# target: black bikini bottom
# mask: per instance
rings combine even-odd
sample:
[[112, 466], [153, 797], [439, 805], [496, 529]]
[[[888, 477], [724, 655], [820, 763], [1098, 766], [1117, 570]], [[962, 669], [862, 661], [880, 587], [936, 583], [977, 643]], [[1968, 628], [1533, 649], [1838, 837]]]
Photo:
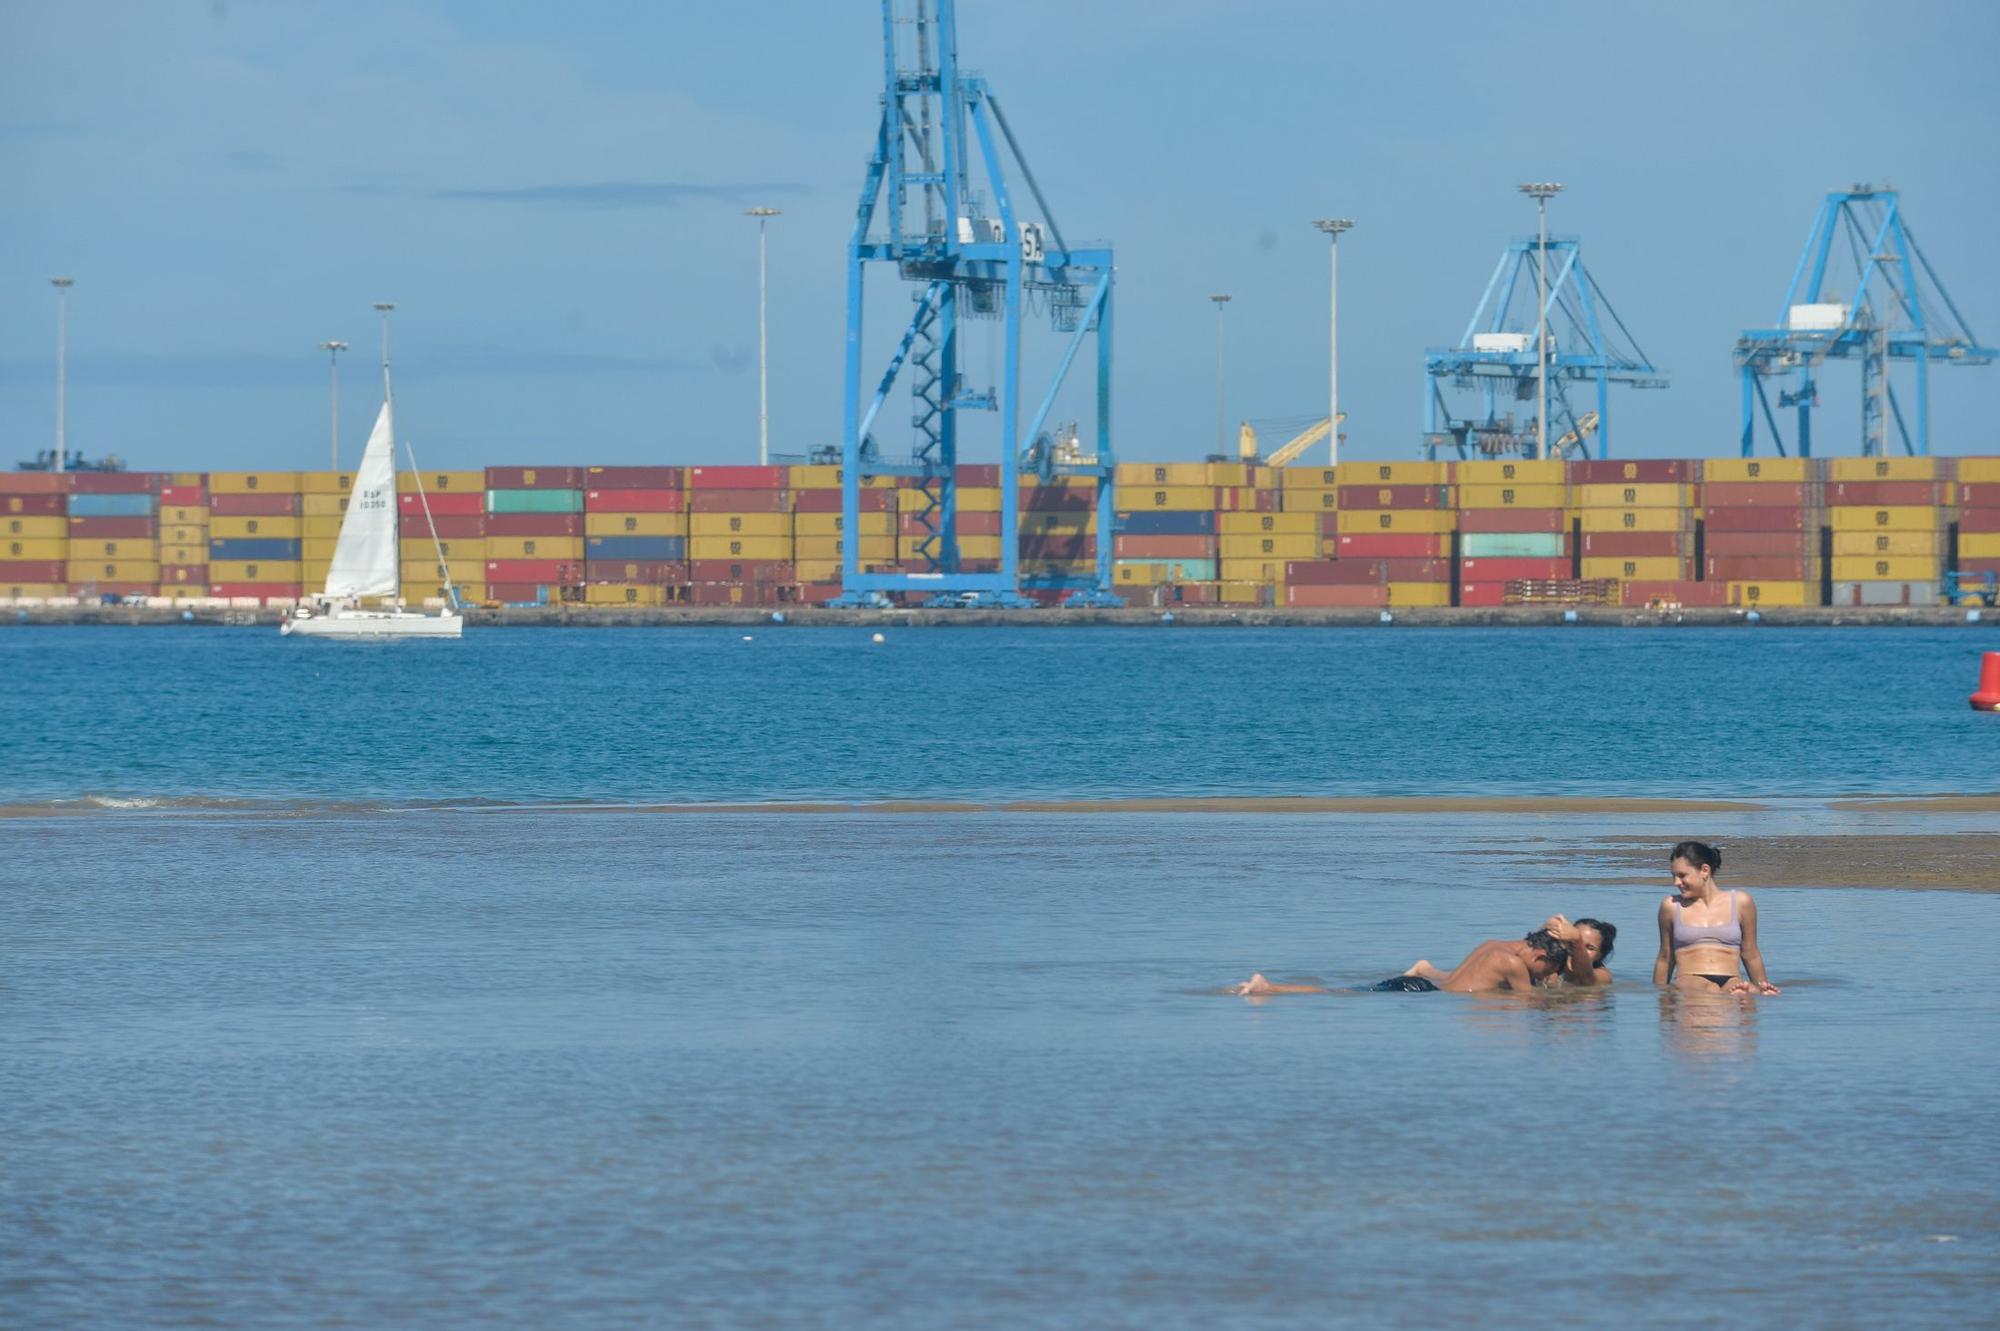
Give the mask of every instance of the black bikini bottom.
[[1725, 988], [1736, 980], [1737, 976], [1729, 975], [1699, 974], [1699, 978], [1707, 980], [1719, 988]]

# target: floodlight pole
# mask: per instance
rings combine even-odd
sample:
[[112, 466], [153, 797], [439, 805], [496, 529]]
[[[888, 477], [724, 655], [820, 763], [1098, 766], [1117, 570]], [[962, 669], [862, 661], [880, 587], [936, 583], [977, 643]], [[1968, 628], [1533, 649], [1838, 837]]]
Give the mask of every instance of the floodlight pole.
[[1339, 235], [1355, 226], [1351, 219], [1318, 219], [1312, 224], [1330, 237], [1329, 335], [1329, 465], [1339, 465], [1340, 419], [1338, 399], [1337, 314], [1337, 244]]

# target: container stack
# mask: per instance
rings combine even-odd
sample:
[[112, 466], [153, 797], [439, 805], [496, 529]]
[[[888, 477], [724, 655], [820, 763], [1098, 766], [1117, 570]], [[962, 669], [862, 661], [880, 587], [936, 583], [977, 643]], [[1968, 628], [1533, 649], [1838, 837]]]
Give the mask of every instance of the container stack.
[[[839, 465], [817, 464], [790, 466], [787, 477], [793, 501], [795, 569], [802, 600], [821, 605], [841, 595], [846, 536], [843, 517], [842, 469]], [[864, 571], [892, 571], [897, 568], [899, 478], [880, 475], [863, 476], [858, 492], [859, 527], [856, 567]]]
[[[1018, 508], [1018, 565], [1023, 582], [1035, 579], [1070, 580], [1095, 576], [1098, 535], [1096, 479], [1092, 477], [1057, 476], [1045, 481], [1029, 474], [1019, 477]], [[961, 556], [967, 554], [961, 539]]]
[[[447, 577], [465, 602], [487, 600], [487, 569], [485, 475], [484, 471], [399, 472], [397, 476], [400, 594], [405, 603], [416, 604], [448, 600]], [[440, 550], [446, 567], [439, 571]]]
[[1961, 458], [1957, 465], [1956, 501], [1958, 506], [1957, 541], [1955, 566], [1964, 581], [1979, 582], [1990, 576], [2000, 581], [2000, 457]]
[[1765, 459], [1739, 458], [1706, 460], [1699, 494], [1703, 577], [1707, 586], [1701, 604], [1792, 607], [1822, 605], [1820, 536], [1823, 494], [1810, 458]]
[[[1453, 576], [1451, 548], [1461, 515], [1454, 508], [1453, 464], [1446, 462], [1348, 462], [1334, 468], [1295, 469], [1286, 476], [1286, 506], [1289, 511], [1314, 502], [1323, 512], [1323, 552], [1346, 567], [1344, 572], [1293, 573], [1313, 580], [1305, 585], [1379, 586], [1382, 606], [1451, 605]], [[1302, 592], [1287, 597], [1290, 604], [1376, 604], [1357, 592]], [[1331, 497], [1323, 489], [1329, 480], [1336, 486]]]
[[786, 466], [698, 466], [687, 469], [689, 601], [702, 605], [773, 604], [794, 598], [797, 583], [794, 516]]
[[209, 475], [209, 575], [211, 596], [261, 604], [288, 604], [301, 596], [303, 569], [300, 475], [293, 472], [217, 472]]
[[[1144, 596], [1159, 603], [1209, 600], [1222, 576], [1216, 498], [1206, 464], [1165, 464], [1121, 463], [1115, 471], [1117, 509], [1113, 537], [1113, 581], [1126, 596]], [[1167, 593], [1147, 593], [1148, 588], [1171, 588]]]
[[585, 603], [605, 605], [658, 605], [682, 599], [688, 578], [685, 470], [676, 466], [588, 467], [584, 497]]
[[1526, 600], [1558, 602], [1581, 599], [1569, 539], [1568, 485], [1564, 465], [1560, 460], [1477, 460], [1456, 465], [1456, 497], [1459, 521], [1459, 604], [1471, 606], [1493, 606]]
[[487, 597], [508, 604], [539, 604], [581, 600], [586, 576], [584, 522], [585, 469], [578, 467], [488, 467], [485, 473], [485, 572]]
[[1825, 495], [1831, 536], [1830, 605], [1935, 605], [1940, 598], [1947, 529], [1947, 507], [1953, 497], [1949, 461], [1930, 457], [1876, 458], [1834, 458], [1828, 463]]
[[157, 473], [127, 472], [69, 472], [68, 545], [65, 579], [69, 594], [85, 598], [151, 595], [159, 582], [158, 495], [165, 478]]
[[1642, 606], [1658, 603], [1703, 604], [1707, 595], [1696, 561], [1693, 507], [1697, 488], [1694, 463], [1682, 459], [1580, 460], [1568, 465], [1576, 574], [1584, 583], [1616, 583], [1620, 604]]
[[12, 599], [42, 599], [66, 596], [69, 537], [67, 477], [51, 472], [0, 473], [0, 577], [0, 594]]
[[210, 548], [207, 478], [198, 472], [168, 475], [159, 495], [159, 550], [160, 566], [158, 595], [165, 599], [205, 598], [210, 594], [208, 569]]
[[302, 595], [312, 596], [325, 588], [339, 534], [352, 491], [353, 472], [304, 472], [298, 476], [301, 553], [300, 585]]

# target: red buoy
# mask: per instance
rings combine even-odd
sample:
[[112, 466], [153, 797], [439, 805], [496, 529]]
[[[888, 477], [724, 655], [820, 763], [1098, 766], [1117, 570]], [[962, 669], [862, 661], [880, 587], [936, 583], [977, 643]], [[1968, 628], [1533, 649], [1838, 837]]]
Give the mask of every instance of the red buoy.
[[1970, 704], [1975, 710], [1988, 711], [2000, 711], [2000, 651], [1983, 652], [1980, 686], [1977, 691], [1969, 697]]

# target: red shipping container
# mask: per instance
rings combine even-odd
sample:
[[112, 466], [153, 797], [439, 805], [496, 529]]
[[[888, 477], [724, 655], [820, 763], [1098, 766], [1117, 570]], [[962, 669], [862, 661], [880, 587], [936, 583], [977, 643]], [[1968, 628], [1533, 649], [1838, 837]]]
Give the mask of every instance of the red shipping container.
[[414, 492], [398, 493], [399, 512], [406, 518], [412, 515], [421, 517], [427, 508], [431, 514], [440, 516], [447, 515], [458, 516], [483, 515], [485, 510], [484, 492], [443, 492], [427, 491], [422, 499]]
[[1218, 549], [1216, 538], [1211, 535], [1116, 535], [1113, 542], [1114, 557], [1132, 559], [1212, 559], [1217, 557]]
[[0, 584], [10, 585], [63, 583], [66, 578], [66, 563], [62, 560], [44, 561], [0, 560]]
[[39, 494], [22, 494], [0, 493], [0, 515], [10, 516], [60, 516], [67, 512], [67, 496], [55, 493]]
[[1689, 534], [1674, 532], [1592, 532], [1581, 534], [1580, 554], [1586, 557], [1637, 558], [1642, 557], [1679, 557], [1691, 553], [1693, 538]]
[[800, 602], [811, 605], [824, 605], [842, 594], [843, 586], [840, 582], [799, 584]]
[[1704, 554], [1710, 556], [1747, 556], [1801, 558], [1817, 553], [1819, 537], [1817, 531], [1781, 532], [1739, 532], [1718, 531], [1705, 533]]
[[754, 490], [763, 489], [782, 490], [787, 486], [788, 468], [781, 466], [749, 466], [697, 466], [688, 468], [685, 474], [687, 488], [691, 490]]
[[[837, 513], [843, 511], [841, 489], [800, 489], [793, 494], [795, 511], [799, 513]], [[895, 489], [863, 489], [857, 494], [859, 512], [892, 512], [896, 510]]]
[[442, 540], [472, 539], [482, 536], [486, 530], [486, 517], [483, 513], [453, 514], [433, 514], [429, 521], [421, 512], [412, 514], [406, 512], [400, 516], [399, 529], [401, 539], [427, 539], [435, 528], [436, 537]]
[[160, 582], [162, 586], [203, 585], [207, 583], [208, 566], [203, 563], [188, 565], [162, 565]]
[[1982, 483], [1964, 483], [1959, 485], [1956, 501], [1962, 508], [2000, 508], [2000, 483]]
[[1098, 497], [1095, 489], [1038, 487], [1019, 491], [1018, 507], [1021, 512], [1070, 512], [1087, 513], [1096, 507]]
[[1684, 483], [1693, 481], [1696, 463], [1693, 459], [1604, 459], [1571, 461], [1566, 469], [1569, 484], [1641, 484]]
[[228, 582], [211, 584], [208, 591], [211, 596], [223, 598], [253, 597], [258, 599], [281, 598], [298, 599], [301, 589], [298, 584]]
[[688, 585], [688, 599], [690, 603], [698, 605], [773, 605], [787, 603], [793, 599], [791, 593], [793, 584], [763, 583], [698, 582]]
[[1451, 508], [1451, 487], [1438, 485], [1402, 485], [1382, 486], [1344, 485], [1338, 489], [1338, 508], [1350, 510], [1411, 509], [1433, 510]]
[[1829, 483], [1824, 486], [1825, 503], [1830, 506], [1932, 506], [1949, 502], [1950, 483], [1917, 480], [1913, 481], [1880, 481]]
[[678, 489], [658, 489], [628, 488], [624, 489], [594, 489], [586, 491], [584, 505], [586, 513], [610, 512], [621, 513], [678, 513], [686, 510], [686, 494]]
[[1388, 582], [1449, 582], [1451, 578], [1451, 561], [1447, 559], [1414, 559], [1388, 558], [1380, 561], [1384, 580]]
[[958, 486], [972, 488], [999, 488], [1002, 484], [1001, 468], [998, 464], [960, 464], [955, 472]]
[[1461, 583], [1457, 604], [1462, 607], [1486, 608], [1506, 605], [1506, 584], [1502, 582]]
[[166, 474], [154, 472], [104, 472], [76, 471], [67, 473], [69, 480], [68, 491], [73, 494], [157, 494], [166, 482]]
[[1481, 558], [1461, 559], [1460, 574], [1462, 581], [1556, 580], [1570, 578], [1573, 574], [1572, 562], [1566, 558]]
[[210, 496], [209, 509], [211, 516], [296, 516], [301, 512], [301, 498], [298, 494], [254, 493], [218, 493]]
[[488, 583], [544, 583], [552, 585], [566, 585], [579, 584], [584, 580], [584, 561], [580, 559], [570, 560], [505, 559], [488, 561], [486, 565], [486, 579]]
[[685, 562], [669, 561], [587, 560], [585, 567], [585, 581], [590, 582], [635, 583], [644, 585], [677, 586], [688, 582], [688, 566]]
[[728, 583], [778, 583], [789, 584], [797, 582], [795, 564], [783, 561], [714, 560], [692, 561], [688, 566], [690, 582], [720, 584]]
[[485, 489], [582, 489], [586, 487], [585, 470], [580, 467], [550, 466], [526, 467], [488, 467], [485, 471]]
[[694, 489], [688, 493], [688, 510], [699, 513], [781, 513], [791, 511], [791, 492], [781, 488], [763, 489]]
[[1321, 583], [1301, 584], [1287, 583], [1285, 590], [1285, 605], [1295, 607], [1374, 607], [1387, 605], [1388, 593], [1386, 586], [1379, 584], [1337, 584]]
[[579, 514], [539, 513], [488, 513], [484, 519], [484, 533], [489, 536], [504, 537], [542, 537], [579, 536], [584, 534], [584, 518]]
[[1094, 558], [1096, 551], [1095, 538], [1087, 536], [1046, 536], [1024, 535], [1019, 538], [1019, 555], [1022, 560], [1065, 560]]
[[1461, 509], [1458, 513], [1458, 529], [1464, 533], [1512, 533], [1561, 532], [1569, 530], [1569, 518], [1565, 510], [1560, 508], [1493, 508], [1489, 509]]
[[41, 472], [12, 472], [0, 471], [0, 494], [68, 494], [67, 473]]
[[1808, 581], [1818, 577], [1812, 561], [1802, 557], [1738, 556], [1709, 556], [1705, 562], [1705, 579], [1716, 582], [1741, 581]]
[[1286, 585], [1313, 586], [1347, 586], [1378, 585], [1384, 582], [1382, 561], [1350, 559], [1346, 560], [1295, 561], [1286, 562]]
[[1452, 539], [1446, 535], [1395, 533], [1355, 533], [1338, 535], [1335, 541], [1336, 557], [1341, 559], [1408, 558], [1427, 558], [1449, 556]]
[[1958, 521], [1961, 533], [1989, 533], [2000, 532], [2000, 508], [1975, 508], [1961, 510]]
[[[678, 466], [593, 466], [585, 469], [584, 487], [595, 490], [681, 491], [685, 485], [685, 469]], [[630, 511], [656, 511], [652, 510], [625, 510]]]
[[1748, 482], [1713, 482], [1703, 484], [1699, 492], [1699, 502], [1706, 507], [1759, 507], [1804, 508], [1813, 500], [1819, 487], [1802, 483], [1767, 482], [1752, 481]]
[[1728, 531], [1801, 531], [1818, 529], [1819, 523], [1818, 509], [1771, 507], [1736, 507], [1708, 508], [1702, 515], [1707, 532]]
[[1982, 576], [1990, 572], [2000, 575], [2000, 557], [1960, 559], [1957, 566], [1959, 573]]
[[207, 505], [207, 493], [205, 485], [166, 485], [161, 488], [159, 502], [162, 507], [203, 506]]
[[561, 601], [561, 585], [529, 582], [495, 583], [489, 579], [486, 585], [486, 600], [508, 604], [538, 603], [545, 600], [552, 605]]
[[122, 539], [139, 539], [157, 536], [158, 520], [152, 517], [112, 517], [69, 517], [69, 535], [72, 540], [113, 538]]
[[1627, 581], [1620, 584], [1621, 605], [1628, 607], [1643, 607], [1655, 600], [1676, 602], [1683, 606], [1698, 607], [1724, 606], [1728, 604], [1728, 582], [1681, 581]]

